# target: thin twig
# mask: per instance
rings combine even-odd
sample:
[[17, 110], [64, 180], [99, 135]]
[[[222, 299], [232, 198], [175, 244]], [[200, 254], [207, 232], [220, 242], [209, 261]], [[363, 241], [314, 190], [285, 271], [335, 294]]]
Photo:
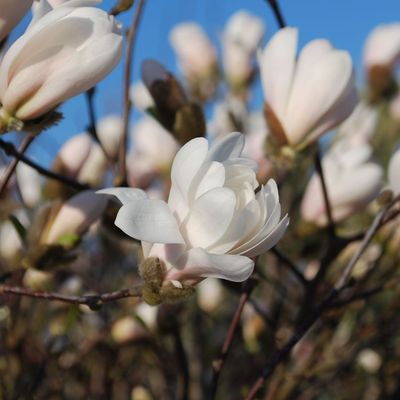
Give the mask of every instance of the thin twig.
[[271, 251], [278, 259], [280, 261], [289, 268], [289, 269], [293, 274], [299, 281], [301, 283], [305, 286], [306, 286], [308, 282], [307, 280], [295, 264], [275, 247], [271, 249]]
[[249, 278], [243, 285], [243, 290], [236, 309], [229, 326], [222, 348], [218, 357], [214, 360], [212, 364], [213, 372], [209, 399], [212, 400], [215, 398], [217, 391], [219, 378], [223, 368], [231, 346], [243, 309], [249, 298], [253, 289], [255, 288], [256, 280]]
[[[2, 194], [5, 189], [15, 170], [18, 164], [19, 160], [19, 158], [15, 157], [11, 162], [4, 173], [2, 177], [2, 179], [0, 183], [0, 195]], [[18, 150], [18, 154], [22, 154], [27, 150], [29, 146], [32, 142], [34, 140], [35, 136], [31, 135], [28, 134], [23, 140]]]
[[288, 357], [293, 348], [304, 336], [309, 330], [321, 317], [327, 309], [329, 309], [338, 296], [349, 284], [352, 272], [356, 263], [365, 251], [376, 233], [382, 225], [386, 215], [399, 199], [398, 196], [387, 206], [378, 213], [373, 222], [365, 234], [362, 241], [354, 255], [347, 265], [337, 282], [322, 302], [317, 306], [310, 310], [309, 315], [305, 316], [303, 321], [284, 347], [274, 352], [269, 361], [264, 368], [260, 376], [253, 385], [245, 399], [248, 400], [253, 400], [259, 391], [264, 385], [266, 381], [273, 373], [276, 367]]
[[37, 291], [32, 289], [16, 286], [0, 285], [0, 294], [6, 294], [29, 297], [39, 299], [53, 301], [59, 301], [72, 304], [81, 304], [86, 305], [93, 309], [98, 309], [102, 304], [130, 297], [141, 297], [142, 291], [142, 286], [140, 285], [130, 288], [124, 289], [117, 291], [100, 294], [96, 294], [79, 296], [66, 295], [58, 293], [51, 292]]
[[181, 393], [179, 397], [180, 400], [189, 400], [189, 386], [190, 378], [189, 369], [189, 365], [186, 353], [184, 348], [180, 331], [179, 326], [176, 324], [173, 329], [173, 334], [175, 345], [175, 352], [177, 357], [178, 365], [180, 372], [182, 376], [182, 389]]
[[330, 201], [326, 181], [324, 175], [319, 148], [318, 147], [314, 157], [315, 169], [319, 176], [321, 184], [325, 206], [325, 212], [327, 216], [328, 221], [328, 225], [327, 227], [330, 238], [335, 238], [336, 234], [335, 233], [335, 224], [333, 219], [331, 202]]
[[286, 24], [284, 18], [282, 14], [277, 0], [266, 0], [270, 6], [272, 10], [280, 28], [282, 28], [286, 27]]
[[119, 147], [119, 160], [117, 180], [116, 185], [126, 185], [127, 178], [126, 163], [126, 157], [128, 141], [128, 132], [130, 116], [132, 109], [129, 93], [129, 89], [131, 81], [131, 72], [133, 61], [133, 53], [135, 40], [145, 1], [144, 0], [140, 0], [136, 10], [133, 16], [132, 23], [127, 35], [127, 50], [124, 68], [123, 83], [123, 111], [122, 115], [123, 123], [123, 129]]
[[66, 185], [78, 190], [85, 190], [90, 189], [90, 186], [80, 183], [77, 181], [65, 176], [51, 171], [39, 165], [26, 156], [16, 149], [12, 143], [4, 141], [0, 137], [0, 146], [4, 151], [7, 155], [11, 156], [20, 161], [28, 165], [34, 169], [39, 173], [47, 178], [56, 180]]

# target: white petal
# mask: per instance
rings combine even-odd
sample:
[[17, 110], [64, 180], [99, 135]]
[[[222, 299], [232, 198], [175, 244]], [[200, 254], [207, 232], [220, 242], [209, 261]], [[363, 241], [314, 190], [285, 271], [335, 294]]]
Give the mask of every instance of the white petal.
[[244, 135], [238, 132], [233, 132], [217, 140], [214, 144], [213, 144], [209, 151], [207, 158], [207, 160], [212, 161], [216, 161], [223, 162], [226, 160], [233, 158], [238, 158], [241, 154], [243, 150], [244, 146]]
[[171, 276], [167, 276], [167, 279], [175, 279], [179, 280], [188, 279], [195, 279], [201, 277], [211, 277], [224, 279], [236, 282], [241, 282], [247, 279], [252, 273], [254, 266], [254, 262], [248, 257], [232, 255], [219, 255], [208, 253], [204, 250], [200, 248], [195, 248], [190, 250], [177, 261], [176, 266], [180, 271], [174, 271]]
[[159, 200], [138, 199], [122, 206], [118, 213], [115, 221], [115, 225], [128, 235], [137, 239], [153, 243], [185, 243], [180, 233], [177, 222], [166, 203]]
[[258, 59], [263, 89], [266, 100], [273, 110], [281, 122], [284, 121], [285, 112], [291, 88], [295, 66], [295, 60], [297, 47], [298, 33], [297, 29], [293, 28], [284, 28], [276, 33], [267, 45], [263, 51], [259, 52]]
[[223, 165], [219, 162], [214, 161], [210, 163], [205, 163], [201, 169], [192, 183], [190, 193], [191, 191], [190, 197], [192, 201], [198, 198], [205, 193], [215, 188], [222, 187], [225, 181], [225, 169]]
[[123, 205], [142, 199], [147, 199], [147, 194], [143, 190], [134, 188], [129, 188], [120, 187], [116, 188], [108, 188], [99, 190], [95, 193], [101, 194], [112, 195], [116, 197]]
[[216, 188], [204, 194], [195, 201], [190, 210], [187, 220], [182, 226], [182, 231], [188, 243], [193, 247], [201, 247], [206, 248], [219, 240], [226, 231], [231, 221], [235, 211], [236, 202], [236, 198], [234, 194], [230, 189], [224, 188]]

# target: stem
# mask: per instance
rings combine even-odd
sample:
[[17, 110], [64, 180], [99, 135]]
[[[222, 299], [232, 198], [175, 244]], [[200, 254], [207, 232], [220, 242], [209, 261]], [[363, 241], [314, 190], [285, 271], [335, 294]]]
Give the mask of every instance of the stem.
[[316, 170], [320, 178], [323, 195], [325, 206], [326, 213], [328, 221], [328, 227], [327, 225], [328, 233], [330, 238], [336, 238], [335, 229], [335, 225], [332, 214], [332, 209], [328, 194], [328, 191], [322, 165], [320, 151], [318, 147], [317, 149], [314, 160]]
[[[2, 179], [0, 183], [0, 195], [3, 193], [16, 168], [18, 164], [19, 160], [19, 158], [15, 157], [9, 165], [3, 175]], [[27, 135], [23, 140], [21, 145], [18, 150], [18, 153], [23, 154], [28, 148], [30, 144], [31, 144], [35, 137], [32, 135]]]
[[279, 4], [277, 0], [266, 0], [267, 4], [268, 3], [272, 10], [279, 26], [281, 29], [287, 26], [286, 25], [286, 24], [280, 8]]
[[282, 253], [275, 247], [271, 249], [271, 252], [277, 257], [279, 261], [288, 267], [288, 268], [303, 286], [307, 286], [308, 282], [308, 281], [300, 271], [296, 265], [287, 257]]
[[175, 351], [177, 358], [178, 362], [178, 366], [183, 379], [182, 384], [182, 390], [181, 394], [179, 398], [181, 400], [189, 400], [189, 384], [190, 380], [189, 367], [187, 357], [180, 332], [179, 326], [175, 326], [173, 329], [173, 334], [175, 345]]
[[236, 309], [231, 321], [228, 329], [226, 335], [223, 345], [218, 358], [214, 359], [212, 364], [213, 372], [210, 394], [209, 399], [211, 400], [215, 398], [217, 391], [219, 378], [223, 368], [231, 346], [243, 309], [249, 298], [253, 289], [254, 289], [256, 282], [255, 280], [251, 278], [245, 282], [243, 286], [243, 290], [241, 295]]
[[136, 10], [133, 16], [132, 23], [127, 35], [127, 51], [124, 68], [123, 83], [123, 111], [122, 115], [123, 123], [123, 130], [119, 146], [119, 160], [117, 181], [117, 185], [126, 185], [127, 181], [126, 161], [126, 157], [128, 141], [128, 133], [130, 114], [132, 109], [132, 105], [130, 101], [129, 90], [131, 79], [131, 72], [133, 61], [133, 53], [135, 40], [145, 1], [144, 0], [140, 0]]
[[16, 159], [28, 165], [34, 169], [42, 175], [47, 177], [47, 178], [56, 180], [66, 185], [78, 190], [85, 190], [90, 189], [90, 186], [81, 183], [65, 176], [56, 173], [46, 169], [36, 163], [16, 149], [12, 143], [4, 141], [0, 137], [0, 148], [2, 148], [7, 155], [12, 156]]
[[350, 281], [351, 275], [355, 265], [367, 248], [376, 233], [382, 225], [382, 223], [390, 212], [392, 207], [399, 201], [400, 196], [397, 196], [394, 200], [377, 214], [373, 222], [365, 234], [363, 240], [336, 283], [326, 298], [316, 307], [311, 310], [308, 316], [304, 316], [304, 319], [295, 332], [284, 347], [274, 352], [269, 362], [267, 363], [260, 376], [256, 381], [245, 399], [250, 400], [254, 399], [258, 392], [263, 386], [266, 381], [273, 373], [278, 365], [288, 357], [293, 348], [304, 336], [309, 330], [322, 316], [325, 311], [331, 307], [334, 301], [341, 292], [346, 288]]
[[99, 309], [103, 303], [106, 303], [130, 297], [141, 297], [142, 290], [142, 286], [140, 285], [130, 288], [124, 289], [117, 291], [100, 294], [77, 296], [67, 295], [51, 292], [38, 291], [28, 288], [4, 285], [0, 285], [0, 294], [9, 294], [18, 296], [22, 296], [51, 301], [59, 301], [72, 304], [83, 304], [88, 306], [92, 309]]

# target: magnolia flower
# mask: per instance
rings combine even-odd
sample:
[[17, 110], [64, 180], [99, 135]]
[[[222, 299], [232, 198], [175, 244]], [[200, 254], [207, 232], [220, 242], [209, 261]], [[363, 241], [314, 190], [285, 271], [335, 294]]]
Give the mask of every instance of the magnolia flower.
[[392, 69], [394, 65], [400, 58], [400, 23], [394, 23], [390, 24], [386, 24], [376, 27], [367, 38], [364, 49], [364, 64], [368, 70], [374, 67], [384, 67], [390, 69]]
[[369, 143], [376, 130], [378, 122], [378, 113], [376, 109], [363, 102], [360, 102], [349, 117], [339, 126], [337, 133], [338, 137], [347, 141], [353, 145]]
[[57, 243], [59, 239], [68, 234], [81, 235], [102, 215], [106, 205], [105, 199], [97, 197], [94, 192], [90, 190], [86, 190], [74, 196], [63, 204], [53, 219], [48, 222], [41, 238], [41, 243], [48, 244], [52, 244]]
[[39, 204], [41, 197], [41, 179], [39, 174], [36, 170], [26, 164], [19, 162], [16, 168], [16, 174], [18, 186], [20, 192], [23, 200], [26, 205], [30, 207], [34, 207]]
[[[322, 164], [329, 198], [332, 210], [333, 221], [340, 222], [362, 209], [378, 195], [382, 185], [383, 170], [379, 165], [369, 161], [372, 151], [371, 147], [366, 144], [361, 144], [357, 146], [352, 146], [344, 141], [342, 141], [332, 148], [328, 154], [323, 158]], [[327, 219], [324, 199], [319, 177], [315, 172], [306, 189], [301, 206], [301, 213], [303, 218], [307, 221], [313, 222], [320, 226], [327, 225]]]
[[253, 72], [252, 58], [264, 34], [264, 26], [261, 19], [245, 11], [241, 10], [232, 15], [227, 24], [222, 38], [223, 48], [223, 64], [224, 70], [229, 82], [233, 85], [241, 85], [247, 83]]
[[260, 67], [263, 90], [266, 97], [266, 116], [271, 133], [279, 144], [297, 147], [303, 147], [317, 140], [319, 136], [336, 126], [351, 114], [357, 100], [357, 95], [354, 83], [354, 77], [351, 58], [347, 52], [334, 49], [328, 41], [322, 39], [314, 40], [307, 44], [296, 59], [296, 52], [298, 31], [294, 28], [284, 28], [275, 34], [263, 51], [260, 51], [258, 59]]
[[127, 164], [130, 186], [146, 187], [154, 177], [164, 172], [169, 172], [173, 159], [180, 146], [172, 135], [159, 124], [154, 118], [149, 117], [145, 117], [136, 124], [132, 132], [133, 150], [128, 157]]
[[67, 99], [89, 89], [106, 76], [117, 64], [121, 56], [122, 46], [122, 38], [119, 28], [112, 17], [100, 9], [84, 6], [93, 4], [93, 0], [73, 0], [49, 11], [32, 23], [24, 34], [7, 51], [0, 65], [0, 101], [2, 105], [0, 112], [0, 130], [2, 124], [7, 126], [12, 118], [25, 121], [39, 117], [51, 110]]
[[94, 187], [98, 186], [102, 186], [103, 180], [104, 180], [108, 165], [108, 162], [103, 150], [96, 142], [92, 141], [88, 155], [78, 172], [77, 179], [80, 182], [88, 184]]
[[11, 0], [0, 0], [0, 42], [4, 39], [13, 28], [23, 17], [28, 11], [32, 4], [32, 0], [17, 0], [19, 1]]
[[388, 169], [388, 176], [390, 190], [391, 188], [396, 196], [397, 195], [400, 194], [400, 150], [397, 150], [392, 156], [389, 162]]
[[203, 138], [195, 138], [183, 146], [175, 157], [171, 172], [172, 183], [168, 203], [157, 200], [149, 200], [144, 192], [138, 189], [126, 188], [113, 188], [101, 190], [100, 193], [115, 195], [123, 204], [116, 217], [115, 224], [128, 235], [141, 240], [145, 257], [157, 257], [165, 264], [167, 272], [166, 280], [195, 282], [207, 277], [216, 277], [238, 282], [247, 279], [253, 271], [254, 261], [249, 257], [254, 257], [267, 251], [278, 242], [285, 232], [289, 221], [287, 215], [280, 221], [281, 208], [276, 184], [272, 179], [255, 194], [255, 190], [259, 185], [255, 176], [256, 163], [241, 156], [244, 145], [244, 137], [239, 133], [233, 133], [217, 141], [209, 150], [207, 140]]
[[131, 86], [129, 92], [131, 101], [134, 105], [136, 107], [143, 111], [145, 111], [150, 108], [155, 106], [154, 101], [149, 91], [143, 82], [139, 81]]
[[96, 128], [97, 134], [100, 141], [103, 147], [107, 153], [111, 158], [116, 158], [118, 154], [119, 145], [120, 139], [123, 133], [123, 121], [121, 117], [116, 115], [108, 115], [98, 121]]
[[180, 66], [184, 74], [188, 77], [200, 77], [207, 75], [215, 69], [216, 63], [216, 52], [211, 42], [201, 27], [195, 23], [189, 22], [176, 25], [172, 30], [170, 34], [170, 42], [178, 57]]

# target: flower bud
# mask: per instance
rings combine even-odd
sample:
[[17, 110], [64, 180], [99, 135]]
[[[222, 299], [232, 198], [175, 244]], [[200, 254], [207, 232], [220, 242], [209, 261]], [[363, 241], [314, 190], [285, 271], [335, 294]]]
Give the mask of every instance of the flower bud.
[[400, 194], [400, 150], [399, 148], [392, 156], [389, 162], [388, 169], [388, 177], [389, 185], [390, 189], [394, 192], [394, 196]]
[[15, 118], [22, 121], [26, 121], [38, 118], [52, 110], [64, 101], [92, 87], [106, 76], [118, 64], [122, 50], [122, 37], [118, 26], [112, 17], [102, 10], [92, 7], [85, 7], [85, 4], [92, 4], [92, 0], [83, 0], [78, 2], [70, 1], [54, 9], [49, 10], [38, 18], [34, 20], [27, 30], [7, 51], [0, 65], [0, 101], [2, 105], [0, 126], [0, 131], [9, 125], [10, 119]]

